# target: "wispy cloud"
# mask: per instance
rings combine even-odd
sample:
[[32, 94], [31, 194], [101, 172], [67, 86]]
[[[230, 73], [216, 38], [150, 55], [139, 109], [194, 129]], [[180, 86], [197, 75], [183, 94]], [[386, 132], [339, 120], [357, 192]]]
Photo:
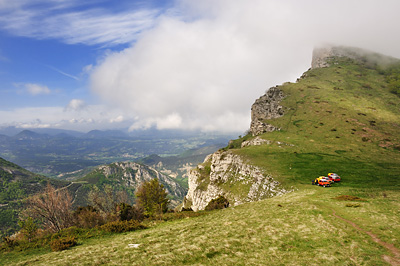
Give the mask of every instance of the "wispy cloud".
[[59, 69], [49, 65], [46, 66], [53, 70], [65, 76], [73, 79], [79, 81], [79, 78], [78, 77], [67, 73]]
[[51, 92], [51, 91], [48, 87], [43, 85], [30, 83], [25, 83], [27, 84], [23, 84], [23, 85], [25, 92], [26, 92], [32, 95], [46, 94], [50, 94]]
[[35, 38], [40, 39], [57, 39], [69, 44], [104, 45], [108, 46], [133, 42], [141, 32], [152, 27], [157, 16], [160, 15], [160, 11], [155, 9], [138, 8], [127, 9], [123, 11], [113, 12], [106, 8], [80, 7], [82, 4], [77, 1], [54, 1], [35, 0], [30, 2], [22, 0], [20, 4], [9, 4], [2, 0], [0, 1], [0, 27], [15, 35]]

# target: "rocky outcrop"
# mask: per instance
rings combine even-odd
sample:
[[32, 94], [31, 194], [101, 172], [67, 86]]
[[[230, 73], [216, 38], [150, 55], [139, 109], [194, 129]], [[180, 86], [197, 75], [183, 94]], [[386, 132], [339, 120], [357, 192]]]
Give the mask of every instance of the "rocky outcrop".
[[242, 148], [249, 146], [257, 146], [265, 144], [271, 144], [271, 142], [272, 141], [263, 139], [258, 136], [252, 139], [247, 141], [243, 141], [241, 145], [241, 149]]
[[[108, 165], [104, 165], [99, 167], [97, 171], [104, 175], [108, 179], [112, 179], [118, 181], [122, 185], [128, 187], [132, 187], [137, 188], [144, 182], [149, 181], [152, 179], [157, 178], [161, 184], [163, 184], [168, 194], [169, 194], [175, 199], [179, 201], [183, 199], [186, 194], [187, 190], [177, 183], [174, 179], [167, 176], [148, 166], [140, 164], [133, 162], [118, 162]], [[178, 205], [172, 201], [173, 205]]]
[[330, 61], [335, 57], [346, 57], [356, 61], [356, 62], [364, 64], [371, 66], [380, 65], [387, 65], [398, 62], [398, 59], [392, 57], [386, 56], [366, 50], [358, 48], [353, 47], [337, 46], [326, 45], [314, 48], [312, 58], [311, 69], [327, 67], [331, 66], [330, 65]]
[[242, 203], [255, 201], [274, 196], [281, 195], [291, 191], [282, 187], [280, 183], [276, 181], [269, 175], [264, 173], [261, 169], [246, 162], [239, 156], [229, 151], [219, 151], [205, 158], [204, 163], [191, 171], [189, 177], [189, 189], [183, 203], [183, 208], [192, 208], [194, 211], [203, 210], [212, 199], [222, 196], [229, 200], [231, 207]]
[[283, 92], [277, 87], [271, 87], [265, 94], [255, 101], [251, 108], [251, 120], [250, 131], [253, 136], [259, 135], [267, 132], [271, 132], [280, 129], [270, 124], [266, 123], [266, 120], [272, 119], [280, 117], [284, 115], [284, 110], [280, 103], [284, 96]]

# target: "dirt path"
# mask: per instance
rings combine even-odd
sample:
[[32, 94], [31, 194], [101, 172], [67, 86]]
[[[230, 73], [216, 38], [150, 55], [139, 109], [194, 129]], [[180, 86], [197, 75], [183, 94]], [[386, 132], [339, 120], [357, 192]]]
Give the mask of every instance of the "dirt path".
[[387, 255], [383, 255], [383, 259], [387, 262], [393, 266], [399, 266], [400, 264], [400, 250], [397, 248], [392, 244], [387, 243], [378, 238], [377, 235], [374, 234], [368, 231], [366, 231], [360, 228], [357, 224], [338, 215], [337, 215], [335, 211], [333, 211], [333, 216], [343, 221], [344, 221], [352, 226], [357, 230], [361, 232], [370, 236], [374, 242], [378, 243], [379, 244], [389, 250], [394, 256], [394, 257], [389, 256]]

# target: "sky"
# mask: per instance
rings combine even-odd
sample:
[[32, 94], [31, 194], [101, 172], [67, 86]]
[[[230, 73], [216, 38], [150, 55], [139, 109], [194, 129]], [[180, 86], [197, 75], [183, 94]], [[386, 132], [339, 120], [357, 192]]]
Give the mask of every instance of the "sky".
[[400, 58], [400, 0], [159, 0], [17, 0], [0, 0], [0, 127], [14, 126], [20, 128], [59, 128], [86, 132], [93, 129], [126, 129], [133, 130], [150, 128], [229, 132], [244, 132], [249, 128], [251, 104], [270, 87], [287, 82], [293, 82], [310, 67], [313, 47], [325, 44], [354, 46]]

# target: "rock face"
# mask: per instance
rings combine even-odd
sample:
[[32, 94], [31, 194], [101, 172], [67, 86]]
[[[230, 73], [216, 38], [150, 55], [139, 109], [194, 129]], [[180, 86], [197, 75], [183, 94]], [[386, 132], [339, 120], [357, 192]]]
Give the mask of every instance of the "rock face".
[[279, 195], [290, 192], [291, 191], [282, 187], [279, 182], [275, 181], [272, 177], [264, 173], [261, 169], [246, 162], [239, 156], [234, 154], [229, 151], [219, 151], [209, 156], [205, 159], [204, 163], [191, 171], [189, 177], [189, 190], [184, 200], [183, 205], [184, 208], [192, 208], [194, 211], [203, 210], [211, 200], [216, 198], [222, 195], [229, 200], [231, 206], [235, 206], [247, 202], [257, 201], [262, 199]]
[[241, 149], [242, 148], [249, 146], [257, 146], [265, 144], [271, 144], [271, 142], [272, 141], [263, 139], [258, 136], [252, 139], [247, 141], [243, 141], [241, 145]]
[[251, 108], [251, 120], [250, 131], [252, 134], [254, 136], [262, 134], [266, 132], [271, 132], [279, 129], [265, 122], [266, 120], [280, 117], [284, 115], [284, 111], [280, 103], [284, 96], [283, 92], [277, 87], [271, 87], [265, 94], [255, 101]]
[[[282, 187], [280, 183], [275, 180], [261, 169], [246, 162], [239, 156], [229, 151], [220, 151], [208, 156], [203, 163], [189, 173], [189, 190], [183, 202], [182, 207], [186, 209], [191, 208], [195, 211], [204, 210], [211, 200], [223, 196], [229, 201], [231, 206], [237, 205], [283, 194], [292, 191]], [[277, 87], [272, 87], [252, 105], [251, 112], [251, 119], [250, 132], [254, 136], [273, 131], [278, 130], [275, 126], [268, 124], [266, 120], [278, 118], [284, 115], [284, 110], [280, 103], [284, 97], [283, 92]], [[254, 145], [269, 145], [271, 142], [258, 137], [242, 142], [241, 148]]]
[[[163, 184], [168, 194], [169, 194], [176, 200], [182, 200], [186, 194], [187, 190], [177, 183], [174, 179], [167, 176], [148, 166], [132, 162], [119, 162], [108, 165], [104, 165], [99, 167], [96, 171], [97, 171], [104, 175], [105, 178], [109, 179], [118, 180], [121, 185], [128, 187], [132, 187], [137, 188], [144, 182], [149, 181], [152, 179], [157, 178], [161, 184]], [[172, 206], [176, 206], [177, 205], [173, 199]]]

